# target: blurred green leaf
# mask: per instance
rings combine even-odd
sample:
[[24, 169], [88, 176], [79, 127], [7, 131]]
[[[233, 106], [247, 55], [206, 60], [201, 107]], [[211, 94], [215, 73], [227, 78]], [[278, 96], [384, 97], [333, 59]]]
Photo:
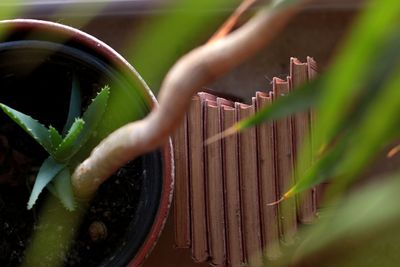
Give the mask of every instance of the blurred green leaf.
[[[400, 101], [400, 92], [396, 87], [398, 83], [396, 79], [399, 73], [400, 55], [397, 50], [400, 45], [400, 31], [395, 31], [380, 53], [380, 57], [370, 68], [370, 73], [363, 83], [358, 85], [364, 87], [363, 91], [357, 97], [353, 104], [353, 109], [339, 125], [335, 131], [337, 140], [332, 141], [333, 147], [326, 152], [306, 173], [296, 173], [298, 182], [290, 191], [287, 197], [312, 187], [321, 182], [334, 176], [341, 176], [338, 180], [350, 182], [368, 165], [376, 153], [391, 140], [396, 130], [396, 116], [399, 111]], [[303, 158], [300, 156], [298, 161], [302, 162]], [[389, 85], [387, 79], [391, 80]]]
[[397, 173], [391, 177], [379, 177], [375, 182], [360, 189], [342, 200], [334, 206], [322, 211], [322, 215], [315, 225], [303, 229], [299, 244], [288, 249], [279, 262], [271, 263], [271, 266], [325, 266], [372, 266], [396, 266], [400, 259], [398, 239], [400, 234], [397, 228], [400, 221], [399, 197], [400, 183], [400, 177]]
[[280, 97], [270, 105], [266, 105], [259, 111], [252, 116], [241, 121], [237, 123], [234, 127], [239, 131], [249, 128], [261, 123], [278, 119], [294, 114], [296, 112], [306, 110], [315, 105], [318, 101], [320, 97], [321, 93], [321, 86], [323, 83], [323, 77], [325, 76], [320, 76], [290, 93], [290, 94], [284, 97]]
[[365, 11], [360, 15], [348, 37], [345, 44], [336, 58], [335, 62], [330, 69], [330, 74], [327, 78], [318, 110], [318, 122], [316, 125], [314, 140], [318, 147], [332, 139], [338, 126], [348, 115], [355, 97], [364, 87], [360, 86], [370, 73], [370, 69], [378, 61], [382, 51], [388, 39], [394, 31], [398, 29], [398, 19], [400, 15], [400, 2], [395, 0], [388, 0], [386, 1], [370, 1], [370, 3], [365, 5]]

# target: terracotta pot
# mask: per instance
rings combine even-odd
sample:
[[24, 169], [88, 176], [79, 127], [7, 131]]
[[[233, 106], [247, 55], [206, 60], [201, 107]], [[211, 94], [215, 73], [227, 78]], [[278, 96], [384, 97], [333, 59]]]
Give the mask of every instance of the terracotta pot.
[[[0, 70], [0, 74], [7, 69], [14, 69], [16, 75], [30, 75], [36, 71], [41, 73], [31, 66], [44, 64], [49, 69], [65, 68], [65, 75], [69, 80], [72, 72], [76, 72], [79, 76], [87, 75], [87, 79], [80, 79], [83, 86], [95, 86], [105, 81], [112, 81], [111, 95], [114, 101], [122, 100], [121, 109], [129, 113], [130, 108], [136, 108], [137, 112], [130, 115], [116, 115], [116, 118], [106, 118], [103, 127], [99, 127], [99, 135], [83, 148], [82, 153], [74, 159], [78, 161], [88, 154], [95, 143], [111, 131], [107, 128], [110, 124], [114, 126], [125, 122], [129, 116], [135, 119], [145, 116], [156, 103], [155, 97], [133, 67], [108, 45], [85, 33], [70, 27], [55, 23], [44, 21], [19, 19], [0, 22], [0, 30], [5, 32], [5, 37], [0, 44]], [[112, 255], [100, 263], [101, 266], [137, 266], [141, 265], [154, 246], [163, 228], [170, 207], [173, 189], [173, 165], [171, 143], [158, 150], [142, 157], [141, 161], [145, 178], [142, 182], [138, 204], [135, 210], [135, 216], [130, 223], [120, 244]], [[42, 92], [33, 92], [28, 89], [24, 92], [29, 95], [20, 99], [18, 88], [10, 98], [4, 93], [0, 93], [0, 102], [11, 102], [24, 108], [24, 101], [32, 101], [42, 93], [50, 93], [53, 98], [69, 97], [65, 89], [53, 88], [59, 92], [46, 89]], [[43, 108], [37, 108], [32, 115], [44, 117], [44, 123], [62, 124], [62, 122]], [[49, 79], [60, 79], [57, 74], [63, 75], [61, 70], [53, 75], [50, 70]], [[113, 86], [119, 90], [113, 98]], [[21, 86], [29, 86], [30, 79]], [[54, 109], [58, 108], [57, 104], [53, 104]], [[56, 62], [48, 65], [47, 61]], [[8, 80], [2, 82], [7, 86]], [[29, 109], [22, 112], [29, 113]]]

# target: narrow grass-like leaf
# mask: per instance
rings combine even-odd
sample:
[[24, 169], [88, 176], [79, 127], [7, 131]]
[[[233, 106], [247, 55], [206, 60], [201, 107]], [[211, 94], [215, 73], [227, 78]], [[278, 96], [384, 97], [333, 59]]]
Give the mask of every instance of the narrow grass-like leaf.
[[400, 46], [400, 31], [396, 30], [386, 39], [385, 44], [382, 44], [382, 48], [379, 52], [379, 57], [375, 62], [375, 64], [369, 64], [368, 72], [365, 78], [352, 88], [357, 87], [363, 89], [358, 89], [359, 93], [353, 96], [351, 107], [347, 112], [345, 117], [336, 125], [336, 128], [332, 128], [332, 136], [340, 135], [341, 132], [346, 131], [358, 124], [370, 106], [381, 91], [376, 89], [379, 88], [391, 77], [393, 69], [397, 68], [400, 60], [400, 55], [397, 50]]
[[37, 121], [29, 116], [22, 113], [7, 106], [3, 104], [0, 104], [0, 108], [13, 120], [25, 131], [31, 136], [40, 144], [41, 144], [46, 151], [51, 154], [54, 150], [53, 151], [52, 143], [48, 129]]
[[49, 132], [51, 143], [53, 150], [57, 150], [56, 149], [60, 144], [62, 141], [62, 137], [57, 130], [57, 129], [52, 126], [50, 126], [48, 130]]
[[400, 13], [400, 2], [395, 0], [387, 1], [371, 1], [357, 21], [347, 40], [345, 45], [337, 57], [335, 62], [331, 68], [331, 73], [324, 88], [319, 105], [318, 114], [318, 123], [315, 130], [316, 135], [314, 139], [317, 146], [327, 142], [335, 135], [335, 131], [341, 123], [348, 115], [354, 100], [354, 96], [358, 94], [364, 87], [358, 85], [363, 82], [370, 72], [371, 64], [376, 65], [375, 62], [379, 60], [381, 53], [388, 38], [393, 32], [397, 30], [397, 24]]
[[65, 136], [75, 121], [75, 119], [80, 117], [81, 113], [81, 98], [79, 86], [79, 82], [76, 76], [74, 76], [72, 82], [71, 92], [69, 108], [68, 116], [62, 132], [64, 136]]
[[340, 141], [341, 145], [337, 145], [326, 157], [330, 160], [326, 163], [322, 160], [312, 167], [310, 171], [301, 178], [298, 183], [285, 194], [286, 198], [305, 190], [326, 179], [334, 173], [326, 171], [334, 169], [338, 170], [341, 179], [335, 182], [336, 191], [343, 190], [351, 181], [357, 177], [364, 168], [368, 165], [379, 150], [391, 140], [393, 132], [397, 130], [398, 126], [398, 114], [400, 114], [400, 76], [398, 75], [400, 67], [391, 72], [392, 77], [383, 88], [376, 88], [379, 93], [366, 111], [360, 122], [358, 127], [354, 128], [344, 140]]
[[75, 209], [76, 205], [72, 188], [71, 180], [71, 176], [70, 172], [68, 168], [65, 168], [59, 172], [56, 176], [53, 181], [54, 188], [56, 195], [67, 210], [72, 211]]
[[74, 123], [72, 125], [67, 134], [57, 148], [53, 156], [56, 160], [60, 162], [64, 162], [74, 155], [73, 154], [77, 151], [74, 147], [76, 145], [75, 142], [84, 128], [85, 122], [81, 119], [75, 119]]
[[283, 198], [285, 199], [289, 198], [318, 184], [329, 179], [330, 178], [338, 175], [338, 164], [344, 155], [348, 147], [350, 142], [348, 137], [344, 137], [337, 142], [334, 147], [329, 150], [313, 165], [307, 170], [298, 177], [297, 178], [297, 183], [284, 194]]
[[279, 98], [270, 105], [267, 105], [253, 115], [238, 122], [223, 132], [206, 140], [206, 144], [214, 142], [220, 139], [254, 126], [261, 123], [278, 119], [291, 115], [297, 112], [306, 110], [315, 105], [318, 101], [321, 94], [321, 86], [323, 83], [324, 76], [321, 76], [303, 85], [292, 92], [287, 96]]
[[312, 227], [304, 228], [300, 234], [299, 245], [288, 249], [282, 259], [270, 264], [274, 267], [293, 266], [303, 266], [301, 263], [308, 263], [304, 266], [366, 266], [370, 267], [381, 266], [396, 266], [400, 259], [398, 254], [399, 246], [398, 241], [399, 235], [397, 230], [400, 220], [399, 198], [400, 182], [400, 177], [398, 173], [387, 177], [376, 177], [375, 182], [359, 189], [337, 203], [335, 207], [320, 211], [321, 217]]
[[42, 191], [45, 186], [63, 169], [65, 165], [63, 164], [58, 163], [51, 157], [50, 157], [45, 160], [40, 168], [37, 176], [27, 205], [28, 209], [31, 209], [35, 203], [38, 197]]
[[371, 161], [378, 152], [392, 140], [393, 132], [397, 132], [399, 123], [398, 116], [400, 113], [400, 66], [392, 72], [393, 78], [389, 81], [387, 85], [379, 89], [381, 92], [379, 96], [372, 104], [361, 123], [360, 127], [354, 132], [353, 143], [346, 156], [339, 167], [346, 172], [346, 177], [340, 181], [338, 183], [343, 187], [347, 186]]
[[[340, 124], [338, 124], [335, 130], [335, 135], [341, 135], [341, 139], [349, 138], [349, 140], [340, 140], [336, 145], [340, 147], [333, 148], [314, 166], [304, 174], [300, 173], [296, 180], [300, 181], [284, 195], [289, 197], [315, 185], [329, 178], [333, 175], [339, 175], [344, 179], [351, 181], [368, 163], [375, 153], [392, 138], [395, 125], [390, 126], [391, 118], [394, 122], [398, 111], [397, 100], [400, 100], [400, 95], [395, 88], [397, 83], [395, 79], [399, 70], [400, 55], [397, 50], [400, 44], [400, 32], [396, 31], [389, 39], [380, 54], [380, 58], [376, 62], [370, 69], [370, 73], [364, 81], [365, 85], [359, 85], [364, 87], [357, 97], [353, 104], [353, 109]], [[355, 164], [355, 162], [347, 163], [343, 166], [338, 166], [343, 159], [354, 160], [363, 158], [365, 159]], [[385, 88], [380, 88], [391, 79], [391, 85], [387, 85], [393, 89]], [[387, 133], [383, 132], [373, 138], [371, 133], [379, 131], [387, 131]], [[344, 157], [346, 149], [353, 154]], [[331, 171], [335, 169], [340, 169], [339, 174]], [[299, 157], [300, 162], [303, 157]], [[386, 125], [382, 125], [385, 121]], [[334, 182], [338, 184], [341, 182]]]
[[241, 130], [254, 126], [263, 122], [268, 121], [279, 119], [293, 114], [297, 112], [306, 110], [314, 106], [318, 101], [321, 94], [321, 87], [323, 80], [323, 76], [321, 76], [301, 86], [297, 89], [292, 92], [288, 95], [284, 97], [280, 97], [270, 105], [264, 107], [254, 115], [237, 123], [235, 127], [239, 130]]

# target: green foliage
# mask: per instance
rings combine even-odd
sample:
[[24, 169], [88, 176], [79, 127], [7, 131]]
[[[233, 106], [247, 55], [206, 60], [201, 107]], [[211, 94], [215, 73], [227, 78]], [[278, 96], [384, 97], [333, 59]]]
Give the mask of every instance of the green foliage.
[[285, 257], [281, 257], [280, 261], [272, 262], [268, 266], [276, 267], [281, 266], [319, 266], [323, 267], [346, 266], [350, 267], [355, 266], [371, 267], [380, 266], [396, 266], [400, 259], [399, 251], [399, 243], [395, 242], [399, 237], [398, 225], [400, 221], [399, 197], [400, 183], [399, 174], [395, 173], [394, 175], [379, 177], [379, 182], [375, 182], [358, 190], [352, 194], [338, 201], [335, 206], [322, 210], [318, 224], [306, 229], [301, 233], [298, 244], [285, 249]]
[[[286, 196], [289, 197], [334, 176], [339, 176], [349, 182], [353, 179], [369, 164], [373, 157], [383, 146], [388, 144], [398, 133], [395, 116], [398, 112], [398, 82], [396, 78], [399, 72], [400, 55], [398, 49], [400, 42], [400, 34], [396, 26], [396, 20], [400, 13], [400, 5], [391, 1], [386, 1], [378, 4], [372, 5], [361, 15], [344, 47], [329, 70], [320, 78], [295, 90], [292, 94], [273, 103], [251, 117], [238, 123], [234, 128], [241, 130], [265, 121], [280, 118], [311, 107], [317, 108], [318, 120], [315, 126], [313, 140], [315, 144], [314, 158], [319, 158], [311, 168], [304, 173], [298, 173], [298, 182]], [[335, 144], [322, 155], [317, 154], [328, 144]]]
[[51, 157], [48, 157], [43, 163], [40, 168], [35, 181], [29, 200], [27, 205], [28, 209], [31, 209], [35, 203], [39, 195], [42, 191], [44, 187], [46, 187], [52, 180], [65, 166], [64, 164], [58, 163]]
[[73, 191], [71, 181], [71, 174], [69, 168], [63, 168], [54, 178], [54, 183], [53, 181], [55, 192], [55, 194], [60, 200], [67, 209], [71, 211], [75, 209], [76, 204], [73, 197]]
[[65, 135], [71, 127], [74, 122], [81, 114], [81, 98], [78, 79], [75, 76], [72, 81], [71, 92], [69, 108], [69, 110], [67, 118], [62, 134]]
[[62, 162], [66, 161], [66, 158], [70, 157], [73, 155], [74, 151], [80, 147], [76, 148], [75, 147], [77, 146], [74, 146], [75, 142], [78, 138], [82, 131], [84, 127], [85, 123], [83, 119], [80, 118], [75, 120], [68, 132], [60, 143], [58, 144], [54, 153], [52, 156], [58, 161]]
[[261, 123], [265, 121], [270, 121], [285, 117], [294, 113], [300, 111], [304, 110], [316, 105], [317, 102], [320, 98], [321, 93], [320, 86], [323, 81], [323, 77], [319, 77], [313, 80], [297, 89], [287, 96], [278, 98], [272, 105], [268, 105], [263, 108], [252, 116], [241, 121], [237, 123], [234, 127], [239, 131], [253, 126]]
[[32, 137], [50, 154], [54, 153], [54, 150], [52, 146], [52, 141], [48, 129], [43, 125], [29, 116], [24, 114], [9, 107], [3, 104], [0, 104], [0, 108], [26, 132]]
[[50, 125], [48, 130], [49, 130], [50, 139], [52, 147], [53, 150], [57, 150], [56, 149], [60, 144], [63, 140], [62, 136], [60, 134], [57, 130], [57, 129]]
[[52, 193], [56, 195], [68, 210], [74, 210], [75, 204], [70, 178], [71, 175], [70, 170], [75, 166], [71, 166], [70, 160], [88, 140], [95, 130], [103, 116], [106, 109], [109, 96], [109, 89], [106, 85], [97, 95], [84, 113], [82, 118], [79, 118], [81, 101], [76, 78], [74, 78], [71, 91], [70, 106], [67, 121], [62, 135], [53, 127], [46, 128], [46, 127], [30, 117], [3, 104], [0, 104], [1, 109], [23, 129], [39, 143], [50, 155], [42, 164], [37, 175], [27, 206], [30, 210], [35, 203], [43, 189], [47, 186]]
[[[280, 262], [275, 262], [277, 266], [299, 265], [304, 266], [396, 266], [398, 261], [397, 226], [400, 221], [398, 201], [399, 182], [398, 171], [389, 178], [379, 178], [379, 182], [361, 189], [353, 195], [348, 193], [352, 184], [371, 166], [378, 155], [382, 156], [382, 151], [399, 138], [400, 134], [399, 122], [400, 106], [400, 54], [398, 50], [400, 46], [400, 32], [398, 28], [398, 19], [400, 15], [400, 1], [371, 1], [360, 15], [342, 48], [328, 70], [318, 79], [293, 91], [288, 97], [282, 98], [253, 116], [238, 123], [234, 128], [239, 131], [265, 121], [276, 119], [312, 108], [316, 110], [317, 119], [312, 132], [313, 166], [295, 173], [297, 182], [283, 197], [288, 198], [329, 179], [334, 179], [326, 200], [330, 208], [327, 212], [323, 211], [318, 222], [301, 233], [298, 245], [287, 249], [286, 253]], [[311, 147], [304, 147], [300, 153], [296, 165], [303, 165], [304, 156]]]

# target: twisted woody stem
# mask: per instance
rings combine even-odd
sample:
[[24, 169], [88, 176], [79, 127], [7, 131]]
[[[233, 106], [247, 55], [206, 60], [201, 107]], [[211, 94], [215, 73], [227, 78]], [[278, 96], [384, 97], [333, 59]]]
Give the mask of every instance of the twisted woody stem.
[[268, 8], [262, 10], [240, 28], [225, 37], [206, 44], [193, 50], [181, 58], [168, 72], [161, 86], [159, 97], [159, 106], [152, 111], [147, 117], [142, 120], [130, 123], [113, 132], [96, 147], [88, 158], [77, 167], [72, 177], [72, 183], [77, 197], [84, 198], [90, 198], [101, 184], [114, 172], [129, 161], [145, 153], [152, 151], [165, 143], [171, 133], [182, 119], [185, 112], [189, 106], [192, 95], [199, 91], [203, 87], [241, 63], [261, 49], [280, 31], [299, 8], [299, 5], [291, 5], [284, 8]]

